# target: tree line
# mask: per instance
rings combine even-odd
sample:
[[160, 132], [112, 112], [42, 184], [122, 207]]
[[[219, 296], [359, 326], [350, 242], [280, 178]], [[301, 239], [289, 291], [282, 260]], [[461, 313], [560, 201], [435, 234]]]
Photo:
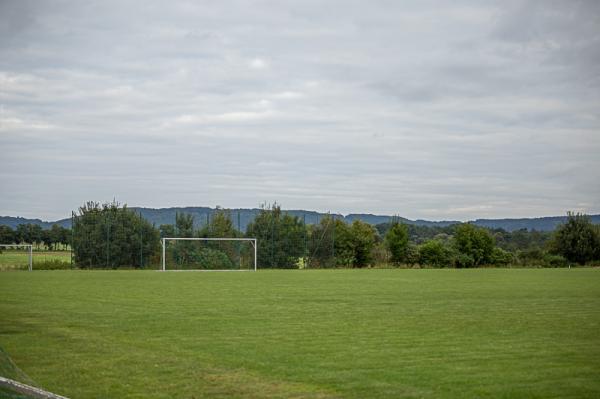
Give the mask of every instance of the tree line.
[[19, 244], [23, 243], [32, 244], [38, 249], [55, 250], [62, 250], [67, 249], [71, 242], [71, 229], [66, 228], [54, 223], [50, 229], [44, 229], [40, 226], [35, 224], [20, 224], [14, 229], [8, 226], [0, 226], [0, 244]]
[[[325, 216], [316, 224], [307, 225], [301, 218], [287, 214], [278, 204], [263, 207], [244, 233], [236, 229], [228, 209], [218, 209], [209, 222], [200, 228], [194, 228], [193, 216], [178, 213], [174, 225], [166, 224], [156, 227], [128, 208], [115, 203], [101, 204], [89, 201], [74, 215], [72, 231], [57, 225], [46, 231], [32, 225], [21, 225], [15, 230], [0, 226], [0, 243], [39, 242], [53, 249], [59, 244], [72, 246], [75, 264], [79, 267], [134, 267], [139, 268], [155, 266], [160, 262], [160, 238], [165, 237], [245, 237], [256, 238], [258, 243], [258, 264], [260, 268], [332, 268], [336, 267], [357, 268], [373, 266], [416, 266], [469, 268], [473, 267], [518, 265], [525, 266], [559, 267], [600, 261], [600, 227], [592, 224], [586, 215], [569, 213], [567, 221], [553, 232], [542, 232], [522, 230], [507, 232], [503, 230], [482, 228], [466, 223], [442, 227], [436, 226], [429, 227], [403, 224], [397, 219], [375, 226], [356, 220], [350, 224], [332, 215]], [[248, 248], [240, 249], [239, 243], [208, 243], [201, 248], [190, 242], [181, 241], [173, 244], [167, 251], [168, 258], [177, 265], [194, 264], [207, 268], [230, 268], [234, 264], [248, 262], [251, 256]]]
[[386, 236], [390, 230], [404, 229], [409, 238], [408, 244], [404, 246], [405, 254], [401, 262], [409, 264], [419, 264], [438, 267], [476, 267], [481, 265], [559, 267], [577, 264], [600, 262], [600, 226], [592, 224], [586, 215], [568, 212], [567, 221], [552, 232], [529, 231], [525, 229], [509, 232], [499, 229], [480, 228], [469, 224], [457, 224], [443, 227], [405, 226], [400, 227], [393, 223], [378, 225], [377, 228], [381, 235]]

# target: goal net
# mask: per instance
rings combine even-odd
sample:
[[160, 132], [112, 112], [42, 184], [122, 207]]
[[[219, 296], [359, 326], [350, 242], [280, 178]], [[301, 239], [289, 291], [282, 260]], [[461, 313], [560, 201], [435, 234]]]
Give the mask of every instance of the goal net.
[[33, 248], [31, 244], [0, 244], [0, 270], [32, 270], [32, 250]]
[[253, 238], [162, 238], [162, 271], [185, 270], [240, 271], [257, 270], [257, 241]]

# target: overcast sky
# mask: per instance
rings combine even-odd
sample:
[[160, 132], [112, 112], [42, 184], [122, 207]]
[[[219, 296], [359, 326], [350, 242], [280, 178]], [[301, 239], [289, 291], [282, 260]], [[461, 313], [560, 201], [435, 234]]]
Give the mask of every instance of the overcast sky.
[[117, 200], [135, 207], [193, 206], [256, 207], [263, 202], [279, 202], [285, 208], [402, 215], [411, 218], [467, 220], [482, 217], [515, 217], [561, 215], [570, 209], [600, 214], [600, 1], [189, 1], [44, 1], [0, 0], [0, 215], [38, 217], [48, 220], [63, 218], [87, 200]]

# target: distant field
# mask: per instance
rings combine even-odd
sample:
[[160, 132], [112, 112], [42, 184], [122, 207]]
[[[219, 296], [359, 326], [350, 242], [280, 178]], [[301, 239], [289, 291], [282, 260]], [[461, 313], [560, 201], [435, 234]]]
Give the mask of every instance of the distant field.
[[[9, 250], [3, 249], [0, 255], [0, 271], [4, 270], [19, 269], [28, 269], [29, 253], [25, 250]], [[35, 269], [35, 262], [44, 262], [54, 260], [58, 260], [70, 263], [71, 255], [70, 251], [37, 251], [33, 250], [33, 266]]]
[[41, 387], [74, 398], [225, 398], [238, 397], [261, 398], [473, 398], [600, 398], [600, 269], [477, 269], [473, 270], [351, 270], [269, 271], [230, 273], [127, 271], [0, 272], [0, 345], [20, 369]]

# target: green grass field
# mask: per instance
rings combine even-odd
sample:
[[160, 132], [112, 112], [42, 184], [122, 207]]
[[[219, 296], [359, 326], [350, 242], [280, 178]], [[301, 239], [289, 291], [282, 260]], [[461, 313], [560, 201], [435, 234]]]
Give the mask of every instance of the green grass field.
[[[28, 250], [7, 250], [5, 249], [0, 252], [0, 271], [18, 269], [28, 269], [29, 255]], [[70, 251], [33, 251], [33, 266], [35, 270], [35, 263], [40, 263], [57, 260], [64, 262], [70, 262], [71, 256]]]
[[447, 398], [451, 397], [510, 398], [600, 398], [600, 269], [477, 269], [473, 270], [354, 270], [268, 271], [232, 273], [129, 271], [52, 271], [0, 273], [0, 345], [19, 368], [42, 388], [74, 398], [289, 398]]

